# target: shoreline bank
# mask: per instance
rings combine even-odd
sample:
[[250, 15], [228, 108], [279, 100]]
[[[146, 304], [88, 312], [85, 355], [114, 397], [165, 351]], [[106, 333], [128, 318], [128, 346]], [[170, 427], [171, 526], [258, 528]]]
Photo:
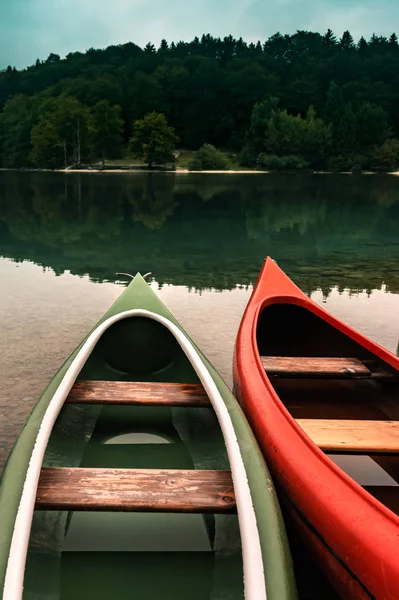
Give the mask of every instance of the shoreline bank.
[[288, 171], [247, 170], [208, 170], [192, 171], [183, 168], [171, 169], [122, 168], [92, 168], [56, 169], [34, 168], [27, 168], [21, 167], [19, 168], [0, 168], [0, 172], [31, 172], [70, 173], [91, 173], [98, 174], [105, 173], [109, 174], [114, 173], [119, 174], [123, 173], [127, 174], [160, 173], [165, 173], [179, 175], [202, 174], [244, 175], [286, 174], [329, 175], [360, 175], [364, 176], [375, 175], [388, 175], [399, 176], [399, 170], [391, 172], [363, 171], [359, 173], [353, 173], [350, 171], [342, 171], [338, 172], [330, 171], [312, 171], [292, 170]]

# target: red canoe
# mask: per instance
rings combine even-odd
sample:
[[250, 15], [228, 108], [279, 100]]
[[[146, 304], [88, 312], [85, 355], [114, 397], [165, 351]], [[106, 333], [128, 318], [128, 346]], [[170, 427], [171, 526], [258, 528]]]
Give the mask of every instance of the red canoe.
[[265, 263], [242, 320], [236, 343], [234, 362], [234, 383], [236, 393], [251, 422], [280, 490], [281, 498], [300, 533], [330, 580], [343, 598], [397, 600], [399, 594], [399, 359], [330, 315], [311, 300], [268, 258]]

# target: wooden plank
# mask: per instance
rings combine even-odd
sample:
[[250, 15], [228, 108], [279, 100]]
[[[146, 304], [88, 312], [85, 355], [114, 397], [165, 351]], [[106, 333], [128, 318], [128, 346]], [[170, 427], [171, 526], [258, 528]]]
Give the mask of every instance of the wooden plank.
[[395, 513], [399, 515], [399, 486], [366, 486], [365, 489], [378, 500], [388, 508]]
[[158, 406], [211, 407], [210, 402], [202, 384], [191, 384], [144, 382], [98, 381], [76, 381], [66, 401], [70, 403], [89, 404], [149, 405]]
[[313, 441], [317, 445], [322, 449], [328, 451], [366, 453], [399, 453], [399, 421], [393, 421], [353, 420], [297, 419], [296, 421]]
[[97, 468], [46, 468], [41, 471], [36, 500], [36, 509], [50, 510], [99, 511], [165, 512], [204, 513], [230, 513], [236, 510], [235, 499], [230, 471], [192, 470], [105, 469]]
[[347, 378], [370, 377], [372, 372], [359, 360], [355, 358], [315, 357], [301, 357], [261, 356], [262, 363], [268, 375], [276, 377], [297, 378]]

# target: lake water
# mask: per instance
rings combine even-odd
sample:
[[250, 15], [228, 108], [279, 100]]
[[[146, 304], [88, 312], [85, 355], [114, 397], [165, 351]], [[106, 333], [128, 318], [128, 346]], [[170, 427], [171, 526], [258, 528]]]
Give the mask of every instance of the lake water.
[[[387, 176], [291, 175], [189, 175], [132, 173], [73, 174], [0, 172], [0, 473], [13, 443], [37, 398], [60, 365], [123, 290], [123, 282], [116, 272], [152, 272], [151, 285], [231, 386], [232, 352], [238, 325], [265, 255], [271, 255], [295, 282], [317, 302], [342, 319], [395, 353], [399, 337], [399, 178]], [[300, 586], [315, 586], [315, 571], [312, 567]], [[321, 579], [319, 597], [336, 598]], [[300, 547], [296, 555], [306, 556]]]
[[399, 337], [399, 178], [392, 176], [291, 175], [188, 175], [132, 173], [75, 174], [0, 172], [0, 469], [38, 396], [59, 366], [122, 291], [123, 285], [116, 272], [152, 272], [152, 286], [231, 386], [231, 366], [234, 341], [240, 319], [265, 255], [271, 255], [304, 291], [331, 312], [395, 353]]

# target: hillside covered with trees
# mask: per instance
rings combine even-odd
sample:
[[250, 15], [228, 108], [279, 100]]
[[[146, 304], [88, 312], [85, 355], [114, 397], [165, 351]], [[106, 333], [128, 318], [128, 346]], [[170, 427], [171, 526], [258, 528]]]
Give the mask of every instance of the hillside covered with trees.
[[[173, 158], [173, 145], [196, 151], [205, 144], [236, 153], [242, 166], [272, 169], [309, 167], [317, 169], [347, 170], [353, 167], [380, 170], [393, 170], [399, 166], [399, 50], [398, 36], [361, 38], [356, 44], [348, 31], [338, 40], [330, 29], [324, 35], [300, 30], [294, 35], [275, 34], [264, 43], [247, 43], [229, 36], [222, 39], [206, 35], [189, 42], [168, 43], [165, 39], [157, 49], [150, 43], [143, 49], [132, 43], [82, 53], [72, 52], [62, 59], [56, 53], [19, 72], [11, 66], [0, 74], [0, 158], [2, 168], [31, 166], [55, 168], [121, 157], [127, 152], [146, 155], [149, 145], [143, 134], [147, 130], [141, 120], [152, 114], [152, 122], [164, 128], [167, 150], [153, 152], [155, 162]], [[207, 161], [213, 152], [207, 145], [201, 155], [195, 155], [193, 163], [197, 164], [203, 155]]]

